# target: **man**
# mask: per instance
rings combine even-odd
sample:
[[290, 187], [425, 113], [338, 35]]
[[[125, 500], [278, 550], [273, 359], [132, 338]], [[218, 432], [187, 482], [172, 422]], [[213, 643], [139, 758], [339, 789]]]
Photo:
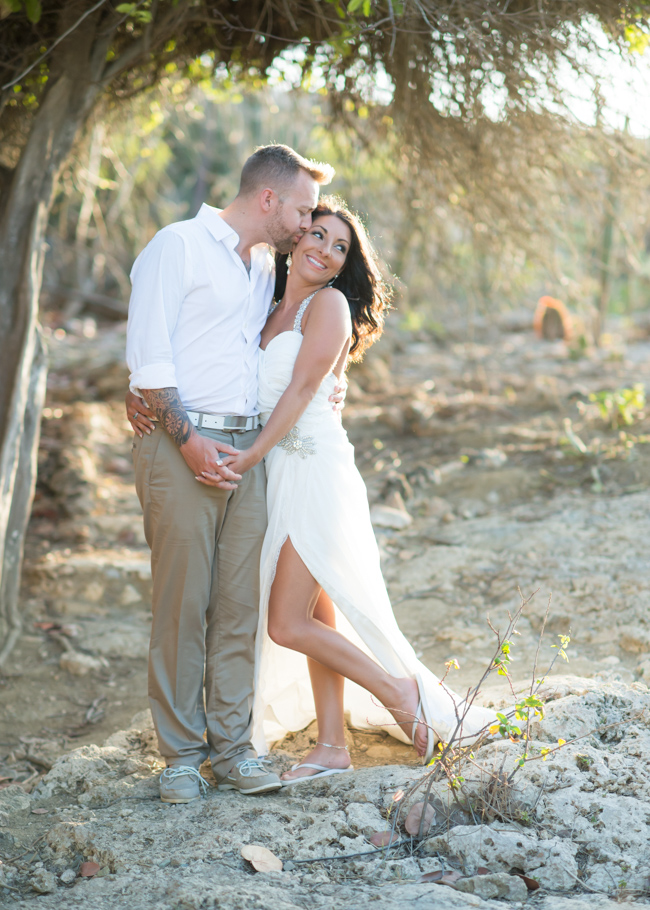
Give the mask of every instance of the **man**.
[[[131, 371], [129, 387], [147, 402], [129, 415], [138, 433], [133, 448], [137, 492], [143, 509], [145, 534], [152, 551], [153, 615], [149, 663], [149, 698], [160, 750], [168, 765], [160, 779], [161, 798], [168, 802], [189, 802], [206, 786], [197, 768], [209, 756], [219, 788], [250, 794], [279, 789], [280, 780], [255, 753], [250, 742], [255, 639], [259, 602], [259, 558], [266, 525], [265, 478], [262, 463], [241, 478], [221, 463], [221, 455], [250, 447], [260, 429], [257, 413], [257, 350], [274, 288], [273, 263], [267, 245], [287, 254], [310, 225], [320, 186], [331, 181], [333, 168], [306, 160], [286, 146], [274, 145], [258, 149], [244, 164], [238, 196], [222, 212], [204, 204], [195, 219], [167, 226], [155, 236], [134, 263], [127, 335], [127, 362]], [[203, 471], [218, 472], [223, 479], [218, 489], [196, 481]], [[146, 417], [155, 415], [161, 429], [153, 433]]]

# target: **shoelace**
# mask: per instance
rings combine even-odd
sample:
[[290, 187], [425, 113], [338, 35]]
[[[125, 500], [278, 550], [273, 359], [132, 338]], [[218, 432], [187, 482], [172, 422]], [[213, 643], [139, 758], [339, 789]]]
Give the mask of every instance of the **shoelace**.
[[171, 782], [177, 778], [187, 774], [191, 777], [195, 777], [203, 793], [205, 793], [208, 789], [208, 785], [207, 783], [196, 768], [188, 766], [176, 766], [178, 767], [168, 768], [163, 771], [160, 778], [166, 782]]
[[240, 773], [244, 778], [252, 775], [255, 770], [264, 773], [268, 770], [263, 765], [271, 765], [272, 763], [270, 759], [246, 759], [236, 763], [235, 767], [239, 769]]

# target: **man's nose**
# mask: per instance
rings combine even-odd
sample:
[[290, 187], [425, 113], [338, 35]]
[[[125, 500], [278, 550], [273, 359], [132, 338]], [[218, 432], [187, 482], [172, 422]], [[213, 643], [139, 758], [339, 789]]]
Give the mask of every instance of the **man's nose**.
[[310, 212], [309, 214], [305, 215], [301, 218], [300, 224], [300, 228], [304, 233], [310, 228], [312, 221], [312, 217]]

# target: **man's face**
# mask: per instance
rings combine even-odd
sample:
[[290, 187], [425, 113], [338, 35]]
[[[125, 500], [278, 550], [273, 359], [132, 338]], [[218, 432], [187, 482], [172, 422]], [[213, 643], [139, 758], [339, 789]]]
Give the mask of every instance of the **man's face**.
[[311, 227], [311, 213], [316, 207], [318, 201], [319, 187], [316, 181], [304, 170], [300, 170], [294, 182], [278, 198], [274, 210], [269, 216], [267, 227], [270, 243], [279, 253], [290, 253], [301, 236]]

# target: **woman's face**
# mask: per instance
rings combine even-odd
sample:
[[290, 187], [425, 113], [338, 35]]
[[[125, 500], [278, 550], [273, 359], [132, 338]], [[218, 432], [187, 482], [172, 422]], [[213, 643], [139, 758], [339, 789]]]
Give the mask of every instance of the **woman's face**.
[[292, 255], [291, 275], [295, 271], [307, 282], [321, 286], [326, 284], [340, 272], [346, 261], [351, 241], [351, 231], [347, 223], [335, 215], [321, 215], [314, 220], [311, 227], [301, 238]]

